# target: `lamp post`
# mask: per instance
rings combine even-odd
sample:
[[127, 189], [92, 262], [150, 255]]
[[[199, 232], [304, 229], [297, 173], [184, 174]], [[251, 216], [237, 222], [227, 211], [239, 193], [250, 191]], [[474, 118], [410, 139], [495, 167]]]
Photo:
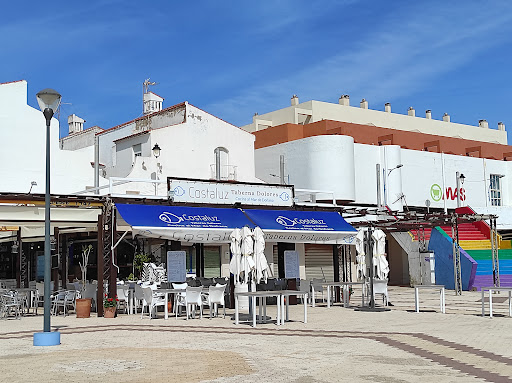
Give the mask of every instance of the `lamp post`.
[[[157, 143], [156, 142], [154, 146], [152, 149], [153, 154], [157, 160], [161, 153], [161, 149]], [[155, 197], [158, 193], [158, 185], [156, 181], [157, 179], [158, 181], [158, 169], [159, 165], [157, 162], [157, 170], [155, 173], [155, 181], [154, 185], [155, 193]]]
[[456, 179], [457, 197], [457, 208], [461, 207], [461, 184], [463, 184], [465, 179], [465, 176], [457, 171], [456, 174]]
[[48, 346], [60, 344], [60, 332], [51, 332], [50, 323], [50, 290], [51, 268], [50, 224], [50, 126], [51, 120], [61, 101], [61, 96], [57, 91], [47, 88], [37, 93], [37, 101], [46, 121], [46, 164], [45, 209], [45, 221], [44, 270], [44, 328], [42, 333], [35, 333], [33, 340], [34, 346]]

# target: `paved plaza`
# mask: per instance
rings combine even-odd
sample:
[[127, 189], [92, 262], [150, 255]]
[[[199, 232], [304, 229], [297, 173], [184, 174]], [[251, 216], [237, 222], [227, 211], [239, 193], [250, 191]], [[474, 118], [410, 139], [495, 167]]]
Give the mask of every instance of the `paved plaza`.
[[[53, 347], [32, 347], [32, 333], [42, 329], [42, 315], [0, 321], [0, 374], [2, 382], [294, 382], [505, 382], [512, 381], [512, 318], [508, 317], [507, 295], [496, 294], [493, 300], [494, 318], [481, 317], [481, 296], [479, 292], [464, 292], [462, 296], [455, 296], [451, 290], [446, 292], [446, 314], [440, 313], [438, 292], [420, 291], [421, 313], [414, 312], [414, 289], [405, 287], [390, 287], [389, 292], [392, 311], [385, 312], [362, 312], [336, 305], [329, 309], [321, 302], [314, 308], [308, 307], [308, 324], [303, 324], [303, 306], [290, 306], [290, 321], [280, 327], [271, 322], [252, 328], [247, 321], [236, 327], [231, 309], [225, 318], [208, 319], [208, 309], [202, 320], [169, 317], [166, 321], [160, 311], [157, 319], [141, 319], [139, 315], [121, 315], [114, 319], [98, 318], [78, 319], [73, 315], [52, 317], [52, 326], [61, 330], [61, 345]], [[267, 313], [275, 320], [275, 306], [269, 306]], [[360, 305], [357, 289], [351, 302]]]

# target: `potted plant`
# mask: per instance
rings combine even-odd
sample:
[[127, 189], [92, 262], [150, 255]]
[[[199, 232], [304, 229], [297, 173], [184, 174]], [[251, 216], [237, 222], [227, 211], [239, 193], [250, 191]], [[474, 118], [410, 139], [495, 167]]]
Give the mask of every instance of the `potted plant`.
[[[82, 292], [86, 291], [85, 290], [87, 274], [87, 267], [89, 256], [92, 250], [93, 246], [89, 244], [88, 246], [82, 246], [82, 252], [81, 256], [82, 258], [82, 262], [79, 261], [79, 265], [81, 270], [82, 276]], [[90, 318], [90, 313], [92, 300], [89, 298], [80, 298], [76, 300], [76, 318]]]
[[[348, 287], [349, 295], [348, 300], [350, 303], [350, 299], [354, 292], [353, 287], [351, 286]], [[341, 294], [342, 302], [343, 300], [343, 290], [342, 288]]]
[[103, 300], [104, 313], [104, 317], [107, 318], [114, 318], [116, 313], [117, 306], [118, 300], [117, 296], [114, 298], [109, 298], [107, 294], [105, 294], [104, 301]]
[[134, 269], [138, 271], [138, 277], [140, 278], [144, 263], [148, 263], [151, 262], [151, 258], [149, 255], [142, 252], [143, 253], [139, 253], [135, 254], [133, 263], [134, 265]]

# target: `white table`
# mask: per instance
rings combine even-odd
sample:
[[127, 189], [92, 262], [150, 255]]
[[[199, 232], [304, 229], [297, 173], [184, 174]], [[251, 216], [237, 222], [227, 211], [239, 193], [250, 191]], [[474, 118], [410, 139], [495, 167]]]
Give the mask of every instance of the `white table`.
[[445, 313], [445, 286], [443, 285], [416, 285], [414, 286], [415, 292], [415, 311], [419, 313], [419, 290], [422, 289], [428, 289], [439, 290], [440, 294], [440, 308], [442, 313]]
[[[281, 316], [281, 321], [284, 326], [284, 322], [289, 320], [289, 297], [292, 296], [303, 296], [304, 314], [304, 318], [303, 322], [307, 324], [307, 304], [308, 292], [304, 291], [290, 290], [281, 290], [281, 307], [282, 311]], [[288, 298], [285, 303], [285, 297], [288, 297]]]
[[262, 305], [265, 317], [266, 315], [266, 298], [275, 296], [277, 299], [277, 325], [281, 325], [281, 294], [282, 290], [278, 291], [261, 291], [239, 292], [235, 292], [235, 325], [239, 325], [239, 296], [246, 296], [250, 298], [250, 303], [252, 307], [252, 315], [253, 327], [256, 327], [256, 298], [260, 298], [260, 323], [262, 319], [262, 315], [261, 317]]
[[[364, 306], [364, 281], [358, 282], [331, 282], [319, 284], [323, 287], [327, 287], [327, 307], [330, 308], [331, 306], [331, 287], [343, 287], [343, 293], [344, 307], [349, 307], [349, 287], [358, 285], [361, 286], [362, 292], [362, 306]], [[312, 307], [315, 307], [314, 291], [314, 287], [312, 284]]]
[[168, 309], [169, 295], [171, 294], [175, 294], [174, 303], [174, 309], [177, 310], [176, 304], [177, 300], [177, 294], [180, 293], [187, 291], [184, 289], [158, 289], [153, 291], [154, 292], [152, 293], [157, 292], [165, 294], [165, 315], [164, 317], [167, 321], [168, 317]]
[[508, 292], [509, 312], [509, 316], [512, 316], [512, 303], [511, 299], [512, 291], [512, 287], [483, 287], [481, 288], [482, 302], [482, 316], [485, 316], [485, 306], [484, 299], [485, 291], [489, 291], [489, 311], [491, 319], [493, 317], [492, 310], [492, 296], [493, 292], [498, 291], [503, 291]]

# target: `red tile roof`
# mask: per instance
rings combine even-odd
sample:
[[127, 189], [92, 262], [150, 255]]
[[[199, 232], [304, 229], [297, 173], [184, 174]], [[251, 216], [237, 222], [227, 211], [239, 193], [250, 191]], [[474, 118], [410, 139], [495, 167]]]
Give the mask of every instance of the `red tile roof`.
[[14, 83], [26, 81], [27, 80], [15, 80], [17, 81], [12, 81], [8, 82], [0, 83], [0, 85], [4, 85]]

